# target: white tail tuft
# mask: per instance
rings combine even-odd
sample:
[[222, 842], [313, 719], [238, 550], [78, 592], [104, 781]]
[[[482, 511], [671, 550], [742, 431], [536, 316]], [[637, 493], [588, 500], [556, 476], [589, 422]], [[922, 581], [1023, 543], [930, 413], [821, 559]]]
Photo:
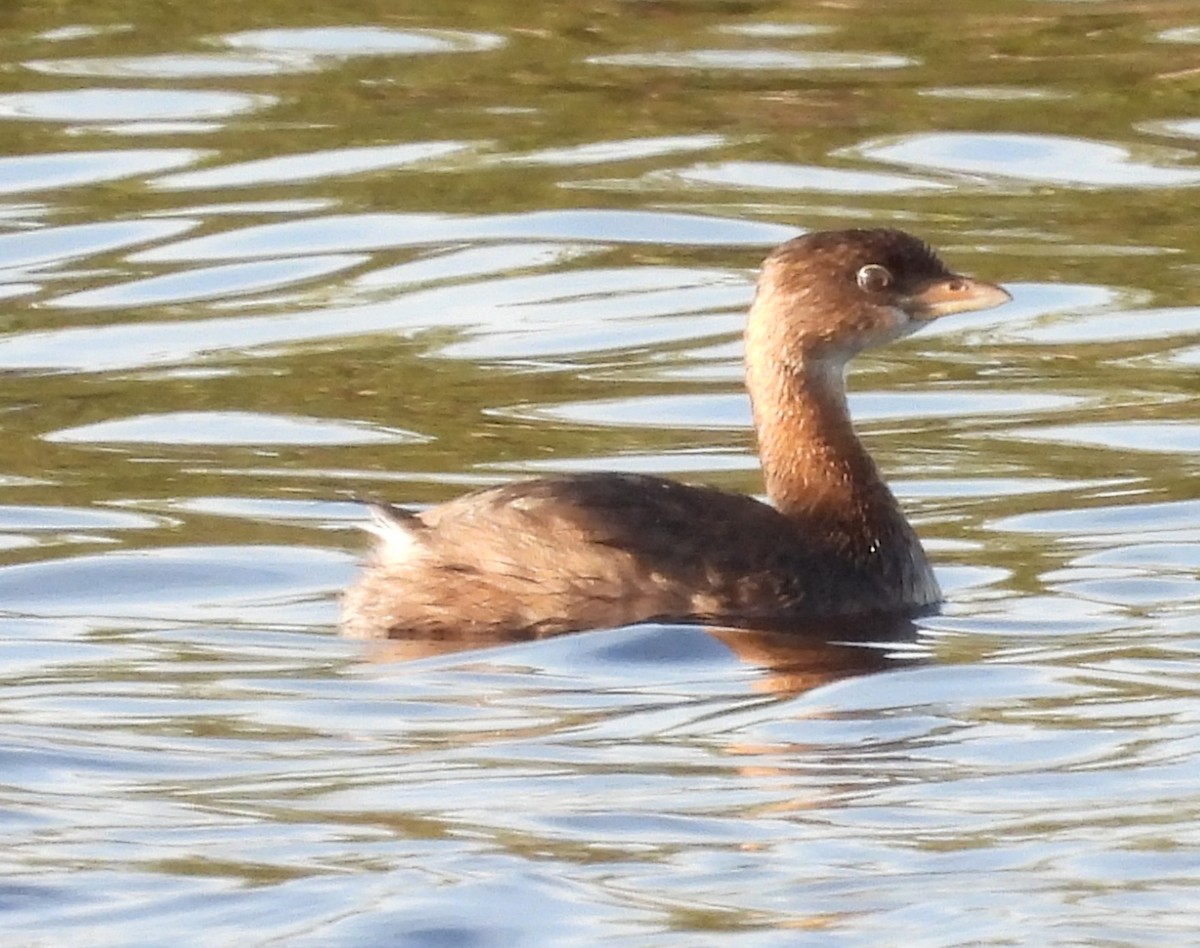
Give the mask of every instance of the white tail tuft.
[[396, 564], [410, 561], [425, 548], [421, 536], [427, 526], [414, 515], [386, 504], [372, 503], [368, 505], [371, 517], [370, 521], [362, 525], [363, 529], [375, 536], [379, 542], [375, 551], [380, 564]]

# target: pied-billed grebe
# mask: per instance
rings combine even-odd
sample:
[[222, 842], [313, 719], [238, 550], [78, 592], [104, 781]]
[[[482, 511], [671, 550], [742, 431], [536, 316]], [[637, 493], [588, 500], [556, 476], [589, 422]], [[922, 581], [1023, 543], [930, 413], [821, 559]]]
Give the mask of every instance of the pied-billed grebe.
[[938, 604], [941, 593], [918, 538], [853, 430], [845, 398], [844, 369], [851, 356], [911, 333], [938, 316], [995, 307], [1011, 298], [1004, 288], [952, 273], [924, 242], [895, 229], [814, 232], [783, 244], [765, 259], [745, 331], [746, 377], [770, 506], [750, 497], [650, 476], [614, 473], [561, 474], [478, 491], [417, 514], [384, 505], [373, 505], [377, 549], [364, 574], [345, 596], [342, 632], [353, 637], [463, 636], [480, 640], [562, 632], [660, 619], [749, 624], [884, 613], [914, 613]]

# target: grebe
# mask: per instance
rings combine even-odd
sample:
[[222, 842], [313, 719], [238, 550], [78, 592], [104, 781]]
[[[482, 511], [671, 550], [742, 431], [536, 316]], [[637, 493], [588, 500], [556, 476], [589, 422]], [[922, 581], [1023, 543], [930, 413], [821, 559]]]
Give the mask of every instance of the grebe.
[[750, 497], [652, 476], [617, 473], [561, 474], [480, 490], [417, 514], [384, 504], [371, 505], [377, 546], [368, 567], [344, 596], [342, 633], [357, 638], [464, 636], [481, 641], [558, 633], [659, 619], [737, 625], [782, 623], [871, 614], [915, 614], [936, 606], [942, 595], [921, 543], [852, 427], [845, 396], [844, 371], [850, 357], [914, 332], [937, 317], [994, 307], [1012, 298], [1002, 287], [951, 272], [926, 243], [897, 229], [814, 232], [786, 242], [766, 257], [745, 331], [746, 376], [769, 505]]

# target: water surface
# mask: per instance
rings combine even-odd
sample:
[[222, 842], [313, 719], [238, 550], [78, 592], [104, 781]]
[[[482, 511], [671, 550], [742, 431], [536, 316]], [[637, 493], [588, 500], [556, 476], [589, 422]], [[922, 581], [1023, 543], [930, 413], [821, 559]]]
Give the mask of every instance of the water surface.
[[[0, 20], [0, 603], [0, 826], [4, 928], [13, 943], [518, 945], [539, 944], [1181, 944], [1196, 940], [1200, 871], [1200, 519], [1196, 366], [1200, 361], [1200, 13], [1186, 0], [875, 5], [615, 3], [534, 6], [498, 2], [430, 12], [427, 4], [201, 4], [188, 9], [129, 1], [9, 5]], [[948, 597], [944, 612], [903, 628], [840, 627], [831, 640], [655, 625], [528, 642], [402, 642], [375, 649], [335, 637], [336, 602], [364, 546], [356, 495], [432, 504], [474, 486], [547, 471], [621, 468], [760, 492], [737, 340], [757, 263], [771, 246], [803, 230], [865, 224], [901, 226], [927, 237], [956, 266], [1010, 286], [1014, 304], [956, 319], [854, 364], [851, 400], [861, 431], [930, 548]]]

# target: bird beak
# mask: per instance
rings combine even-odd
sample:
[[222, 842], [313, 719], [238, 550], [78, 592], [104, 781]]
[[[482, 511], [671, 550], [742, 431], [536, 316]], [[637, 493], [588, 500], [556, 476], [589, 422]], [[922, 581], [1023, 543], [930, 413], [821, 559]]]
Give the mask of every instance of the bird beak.
[[948, 315], [989, 309], [1010, 301], [1012, 297], [1005, 289], [998, 285], [960, 275], [951, 275], [922, 285], [905, 300], [904, 308], [914, 319], [927, 321]]

